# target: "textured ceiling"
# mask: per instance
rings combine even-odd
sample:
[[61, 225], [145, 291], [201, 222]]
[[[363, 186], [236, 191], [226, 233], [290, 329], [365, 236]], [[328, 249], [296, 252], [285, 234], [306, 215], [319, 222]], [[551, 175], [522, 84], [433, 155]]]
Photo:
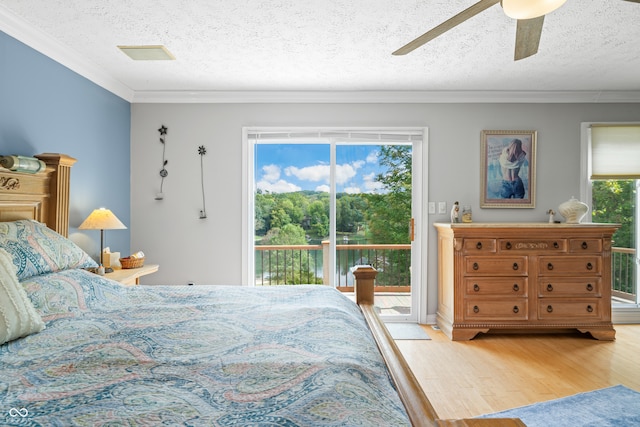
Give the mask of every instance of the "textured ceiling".
[[[406, 56], [392, 56], [391, 52], [474, 3], [474, 0], [110, 0], [3, 0], [0, 4], [0, 29], [26, 43], [44, 37], [55, 41], [56, 51], [66, 51], [62, 56], [79, 58], [133, 92], [160, 91], [398, 91], [640, 91], [640, 4], [619, 0], [568, 0], [564, 6], [546, 17], [538, 55], [517, 62], [513, 61], [516, 22], [503, 14], [500, 5], [494, 6]], [[118, 50], [116, 45], [164, 44], [175, 57], [175, 61], [135, 62]]]

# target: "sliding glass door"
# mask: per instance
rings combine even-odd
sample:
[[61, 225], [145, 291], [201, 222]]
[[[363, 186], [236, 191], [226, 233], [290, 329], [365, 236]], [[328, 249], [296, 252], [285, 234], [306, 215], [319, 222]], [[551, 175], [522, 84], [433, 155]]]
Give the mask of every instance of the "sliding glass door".
[[350, 269], [357, 265], [371, 265], [378, 270], [376, 285], [376, 304], [387, 319], [417, 321], [420, 270], [415, 232], [416, 206], [421, 206], [415, 183], [416, 171], [423, 171], [414, 154], [422, 139], [422, 132], [415, 130], [369, 130], [347, 131], [338, 129], [313, 132], [296, 130], [282, 131], [262, 130], [247, 131], [246, 137], [252, 175], [250, 186], [253, 223], [250, 227], [252, 262], [248, 263], [250, 284], [255, 286], [317, 284], [332, 286], [348, 294], [353, 293], [354, 279]]

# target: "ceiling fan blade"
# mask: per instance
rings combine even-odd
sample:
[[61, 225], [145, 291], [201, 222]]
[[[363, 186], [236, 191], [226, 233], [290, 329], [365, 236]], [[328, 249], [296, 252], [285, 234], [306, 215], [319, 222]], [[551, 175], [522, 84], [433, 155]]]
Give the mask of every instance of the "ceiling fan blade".
[[392, 53], [394, 55], [404, 55], [427, 43], [440, 35], [492, 6], [500, 2], [500, 0], [480, 0], [480, 1], [439, 25]]
[[640, 0], [625, 0], [629, 2], [640, 3]]
[[540, 41], [544, 19], [544, 15], [536, 18], [524, 20], [517, 20], [517, 26], [514, 60], [524, 59], [537, 53]]

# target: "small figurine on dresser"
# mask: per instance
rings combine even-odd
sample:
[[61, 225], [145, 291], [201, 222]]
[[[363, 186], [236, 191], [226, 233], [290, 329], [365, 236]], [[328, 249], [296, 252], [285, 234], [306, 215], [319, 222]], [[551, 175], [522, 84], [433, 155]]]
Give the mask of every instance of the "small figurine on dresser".
[[451, 223], [459, 223], [459, 202], [457, 201], [455, 202], [454, 203], [451, 212]]

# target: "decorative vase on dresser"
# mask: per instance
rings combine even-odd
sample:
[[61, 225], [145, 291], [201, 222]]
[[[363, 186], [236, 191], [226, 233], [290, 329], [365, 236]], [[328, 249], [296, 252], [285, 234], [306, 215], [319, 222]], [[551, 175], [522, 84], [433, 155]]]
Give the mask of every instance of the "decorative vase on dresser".
[[495, 332], [564, 332], [578, 330], [600, 340], [615, 340], [615, 330], [611, 322], [611, 238], [618, 224], [480, 223], [434, 223], [438, 233], [438, 302], [437, 325], [452, 340], [472, 340], [478, 333]]

